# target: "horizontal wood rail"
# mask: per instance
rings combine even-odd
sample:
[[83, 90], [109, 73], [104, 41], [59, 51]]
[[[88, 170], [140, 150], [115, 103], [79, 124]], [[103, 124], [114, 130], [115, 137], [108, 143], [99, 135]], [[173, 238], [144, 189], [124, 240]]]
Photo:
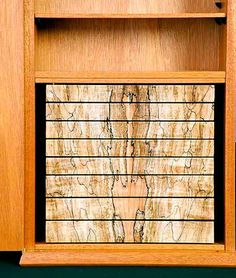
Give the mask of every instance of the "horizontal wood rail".
[[112, 266], [118, 265], [154, 266], [195, 266], [208, 267], [219, 266], [236, 267], [236, 253], [219, 251], [207, 251], [181, 250], [176, 251], [170, 250], [150, 250], [146, 249], [140, 250], [132, 250], [127, 248], [122, 250], [117, 249], [105, 250], [72, 250], [74, 251], [65, 250], [61, 251], [57, 250], [44, 251], [40, 250], [36, 251], [28, 251], [24, 252], [21, 258], [20, 263], [21, 266], [52, 266], [50, 265], [59, 266], [74, 266], [79, 265], [84, 266], [95, 265], [99, 266], [114, 265]]
[[225, 82], [225, 71], [195, 71], [173, 72], [60, 72], [40, 71], [36, 71], [35, 75], [35, 79], [36, 83], [160, 83], [158, 84], [165, 83], [171, 84], [186, 83], [195, 83], [193, 84], [202, 83], [213, 83], [213, 84]]

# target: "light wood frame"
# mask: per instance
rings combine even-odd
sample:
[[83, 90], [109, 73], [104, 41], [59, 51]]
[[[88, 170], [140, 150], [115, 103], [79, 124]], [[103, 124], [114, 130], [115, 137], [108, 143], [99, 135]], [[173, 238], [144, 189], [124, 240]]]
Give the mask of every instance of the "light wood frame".
[[[25, 19], [24, 23], [25, 31], [25, 64], [24, 69], [25, 83], [25, 131], [24, 135], [25, 141], [25, 197], [24, 209], [25, 213], [24, 232], [24, 249], [20, 264], [24, 266], [49, 265], [159, 265], [182, 266], [225, 266], [236, 267], [235, 234], [235, 179], [234, 119], [234, 102], [236, 86], [236, 4], [234, 0], [227, 0], [227, 30], [221, 34], [225, 43], [224, 47], [226, 51], [225, 71], [210, 72], [206, 71], [186, 72], [147, 72], [143, 73], [133, 72], [122, 73], [116, 72], [73, 73], [69, 72], [35, 72], [35, 39], [36, 41], [34, 0], [24, 0]], [[69, 245], [63, 244], [44, 244], [35, 242], [35, 83], [47, 83], [45, 82], [68, 83], [173, 83], [226, 83], [225, 112], [225, 189], [225, 244], [202, 245], [180, 244], [176, 245], [172, 244], [146, 245], [119, 245], [111, 244], [107, 245], [75, 244]], [[94, 17], [94, 15], [52, 15], [37, 13], [36, 17], [50, 17], [77, 18]], [[175, 17], [207, 17], [199, 14], [185, 15]], [[143, 17], [147, 18], [154, 17], [154, 15], [136, 15], [131, 16], [138, 18]], [[113, 17], [125, 18], [129, 15], [114, 15]], [[109, 18], [113, 15], [101, 15], [101, 17]], [[224, 57], [220, 63], [224, 64]], [[165, 18], [171, 17], [168, 13]]]

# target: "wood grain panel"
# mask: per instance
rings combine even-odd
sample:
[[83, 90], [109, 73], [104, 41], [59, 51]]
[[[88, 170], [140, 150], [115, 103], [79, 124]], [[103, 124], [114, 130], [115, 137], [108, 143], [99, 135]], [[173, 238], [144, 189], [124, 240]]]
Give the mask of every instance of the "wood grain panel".
[[46, 140], [46, 156], [78, 156], [82, 157], [107, 156], [130, 156], [134, 157], [141, 156], [184, 156], [182, 157], [188, 156], [192, 157], [199, 156], [214, 156], [214, 140], [144, 140], [87, 140], [67, 140], [61, 139], [59, 140]]
[[[55, 139], [46, 140], [46, 168], [47, 172], [46, 187], [47, 196], [46, 207], [46, 215], [49, 227], [57, 229], [58, 225], [65, 225], [69, 229], [72, 221], [75, 230], [80, 233], [89, 228], [94, 233], [99, 232], [89, 225], [99, 225], [97, 219], [101, 222], [111, 222], [110, 226], [106, 223], [105, 229], [99, 237], [101, 241], [105, 237], [108, 242], [144, 242], [144, 232], [146, 221], [153, 223], [147, 227], [152, 228], [156, 225], [160, 226], [160, 234], [153, 234], [151, 239], [148, 235], [146, 241], [154, 242], [157, 238], [161, 243], [161, 230], [166, 228], [160, 223], [169, 219], [176, 230], [172, 235], [168, 230], [168, 236], [164, 239], [168, 242], [175, 242], [174, 236], [185, 233], [185, 224], [189, 225], [186, 220], [197, 221], [214, 220], [214, 201], [210, 196], [214, 197], [214, 141], [209, 139], [214, 137], [214, 106], [215, 90], [214, 86], [199, 86], [115, 85], [66, 85], [48, 85], [46, 95], [46, 137], [54, 135]], [[208, 238], [198, 240], [210, 242], [214, 240], [211, 226], [199, 226], [193, 224], [189, 227], [196, 227], [209, 232]], [[47, 231], [47, 242], [54, 241], [57, 236], [54, 232], [50, 235]], [[70, 233], [69, 241], [81, 242]], [[188, 242], [189, 238], [185, 234], [180, 242]], [[106, 238], [112, 226], [113, 236]], [[147, 138], [162, 138], [156, 141]], [[177, 220], [183, 224], [174, 225]], [[93, 236], [93, 240], [97, 241], [97, 236]], [[191, 235], [194, 243], [196, 238]], [[82, 241], [87, 240], [83, 235]], [[204, 135], [204, 130], [209, 133]], [[118, 123], [113, 121], [124, 121]]]
[[[80, 242], [84, 243], [88, 242], [103, 242], [107, 243], [120, 242], [120, 243], [135, 242], [129, 239], [125, 239], [123, 227], [120, 224], [121, 221], [77, 221], [46, 221], [46, 228], [48, 242], [62, 242], [60, 243]], [[159, 243], [163, 242], [174, 243], [213, 243], [214, 233], [214, 222], [196, 221], [170, 221], [146, 221], [144, 227], [141, 243]], [[129, 221], [125, 221], [126, 225], [132, 229], [133, 222]], [[115, 236], [114, 229], [117, 233]]]
[[[213, 19], [174, 19], [170, 20], [162, 19], [140, 19], [136, 20], [122, 19], [84, 19], [62, 20], [58, 19], [48, 21], [44, 28], [38, 28], [36, 43], [36, 52], [35, 57], [36, 67], [36, 71], [63, 72], [131, 72], [186, 71], [215, 71], [219, 70], [219, 49], [220, 27]], [[175, 51], [172, 50], [175, 45]]]
[[84, 85], [47, 85], [46, 90], [46, 96], [47, 102], [214, 102], [215, 96], [215, 86], [211, 85], [140, 85]]
[[13, 251], [22, 250], [24, 246], [24, 84], [23, 37], [23, 2], [16, 0], [10, 1], [2, 0], [0, 7], [0, 36], [1, 40], [0, 47], [0, 82], [1, 86], [0, 111], [0, 190], [0, 251]]
[[121, 220], [126, 219], [133, 220], [137, 219], [142, 211], [142, 220], [159, 219], [175, 219], [210, 220], [214, 220], [214, 199], [208, 198], [146, 198], [143, 212], [143, 198], [120, 198], [116, 199], [112, 198], [104, 198], [98, 197], [96, 198], [48, 198], [46, 201], [46, 220], [60, 220], [64, 219], [77, 220], [92, 220], [96, 219], [101, 220], [111, 220], [118, 216]]
[[158, 174], [198, 174], [205, 175], [214, 173], [214, 158], [193, 158], [189, 157], [187, 158], [48, 158], [46, 164], [47, 174], [68, 174], [91, 175], [104, 174], [104, 173], [112, 175], [117, 174], [117, 175], [121, 174], [140, 175], [147, 174], [151, 175]]
[[48, 103], [46, 107], [46, 120], [64, 120], [71, 121], [75, 120], [86, 121], [132, 121], [175, 120], [175, 121], [182, 120], [182, 121], [189, 120], [195, 121], [196, 120], [208, 121], [214, 119], [214, 113], [213, 104], [201, 104], [191, 103], [193, 104], [185, 103], [183, 104], [175, 103], [171, 105], [166, 103], [158, 104], [152, 103], [122, 104], [116, 104], [112, 103], [100, 104], [95, 103], [91, 104], [64, 104], [56, 104]]
[[[145, 183], [148, 190], [148, 196], [159, 197], [214, 197], [214, 177], [208, 176], [142, 176], [132, 177], [132, 182], [129, 182], [129, 186], [121, 186], [124, 184], [125, 178], [121, 177], [105, 176], [46, 176], [46, 197], [112, 197], [147, 196], [147, 190], [145, 191], [142, 186], [135, 186], [137, 185]], [[118, 185], [120, 182], [119, 190], [113, 190], [113, 187], [115, 180]]]
[[35, 0], [35, 13], [46, 13], [50, 14], [59, 13], [67, 13], [90, 14], [110, 14], [129, 13], [127, 14], [144, 13], [152, 14], [159, 13], [182, 13], [201, 12], [199, 13], [208, 12], [217, 12], [221, 11], [215, 5], [215, 0], [167, 0], [163, 1], [153, 0], [98, 0], [50, 0], [51, 1], [43, 0]]
[[207, 138], [214, 138], [214, 123], [210, 122], [177, 122], [174, 124], [170, 122], [131, 123], [103, 122], [92, 122], [88, 123], [84, 122], [46, 122], [46, 138], [88, 138], [86, 139], [94, 138], [116, 138], [150, 138], [154, 139], [159, 138], [180, 138], [189, 139], [200, 138], [198, 139]]

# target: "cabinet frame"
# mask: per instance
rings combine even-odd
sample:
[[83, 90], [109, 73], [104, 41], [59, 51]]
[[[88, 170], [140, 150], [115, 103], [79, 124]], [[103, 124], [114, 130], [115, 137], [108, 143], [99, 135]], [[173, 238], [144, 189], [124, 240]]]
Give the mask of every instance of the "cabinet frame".
[[[173, 72], [161, 73], [153, 72], [144, 74], [135, 72], [119, 73], [75, 73], [35, 72], [35, 17], [33, 0], [24, 0], [24, 20], [25, 36], [24, 50], [25, 54], [24, 61], [24, 101], [25, 123], [24, 137], [25, 145], [24, 172], [25, 176], [24, 197], [25, 201], [24, 214], [24, 250], [20, 262], [21, 266], [40, 265], [48, 266], [53, 265], [152, 265], [187, 266], [236, 266], [235, 233], [235, 161], [234, 124], [235, 120], [234, 111], [236, 84], [236, 4], [234, 0], [228, 0], [227, 7], [227, 26], [223, 35], [225, 43], [222, 55], [226, 50], [226, 70], [221, 72]], [[225, 131], [224, 160], [225, 182], [224, 186], [225, 196], [224, 200], [225, 208], [225, 243], [207, 245], [203, 244], [172, 244], [138, 245], [132, 244], [126, 245], [118, 244], [99, 244], [95, 246], [91, 244], [47, 244], [35, 242], [35, 196], [35, 83], [54, 83], [153, 83], [200, 83], [225, 83]]]

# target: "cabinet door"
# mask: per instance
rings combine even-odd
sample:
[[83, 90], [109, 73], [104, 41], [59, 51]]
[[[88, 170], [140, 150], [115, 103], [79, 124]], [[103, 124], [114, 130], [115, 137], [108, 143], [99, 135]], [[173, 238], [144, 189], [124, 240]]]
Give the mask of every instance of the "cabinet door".
[[2, 0], [0, 7], [0, 34], [1, 38], [0, 51], [0, 82], [1, 86], [0, 111], [0, 251], [6, 251], [23, 250], [23, 237], [24, 233], [23, 226], [24, 184], [24, 139], [23, 135], [24, 129], [24, 102], [23, 79], [24, 70], [23, 65], [23, 1], [15, 0], [10, 1]]
[[214, 243], [214, 119], [215, 85], [52, 85], [48, 85], [46, 91], [46, 242], [53, 243], [206, 243]]

